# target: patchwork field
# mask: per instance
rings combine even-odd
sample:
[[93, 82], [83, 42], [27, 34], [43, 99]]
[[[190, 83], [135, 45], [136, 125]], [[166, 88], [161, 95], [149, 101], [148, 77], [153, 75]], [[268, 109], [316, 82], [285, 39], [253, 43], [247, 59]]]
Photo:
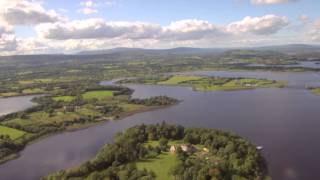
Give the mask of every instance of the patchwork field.
[[190, 81], [199, 80], [203, 78], [204, 77], [196, 76], [172, 76], [172, 77], [165, 81], [159, 82], [158, 83], [158, 84], [167, 85], [175, 85], [179, 84], [183, 82]]
[[57, 97], [53, 97], [53, 100], [57, 101], [70, 102], [76, 98], [73, 96], [55, 96]]
[[11, 137], [9, 138], [13, 140], [14, 140], [19, 138], [26, 134], [24, 131], [21, 131], [16, 129], [10, 128], [3, 126], [0, 125], [0, 135], [7, 136]]
[[106, 91], [103, 90], [99, 91], [89, 91], [85, 93], [82, 95], [85, 100], [94, 99], [95, 99], [95, 98], [100, 100], [108, 97], [112, 97], [113, 95], [113, 91]]
[[193, 88], [193, 90], [200, 91], [219, 91], [242, 90], [246, 89], [265, 88], [269, 88], [273, 87], [280, 88], [286, 86], [286, 82], [277, 81], [264, 79], [244, 78], [238, 78], [216, 77], [195, 76], [183, 75], [174, 75], [168, 78], [162, 76], [149, 78], [143, 78], [137, 79], [125, 80], [119, 83], [154, 84], [165, 85], [188, 86]]

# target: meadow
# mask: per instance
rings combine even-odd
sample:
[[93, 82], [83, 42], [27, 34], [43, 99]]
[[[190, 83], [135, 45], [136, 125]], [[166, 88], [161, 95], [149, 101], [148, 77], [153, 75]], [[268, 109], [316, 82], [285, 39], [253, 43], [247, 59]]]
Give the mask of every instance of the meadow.
[[196, 76], [182, 75], [173, 75], [166, 78], [161, 76], [148, 78], [150, 77], [136, 79], [132, 79], [120, 81], [120, 83], [154, 84], [163, 85], [181, 86], [185, 86], [192, 87], [196, 91], [220, 91], [243, 90], [247, 89], [266, 88], [280, 88], [286, 86], [286, 82], [270, 80], [265, 79], [245, 78], [238, 78], [216, 77]]
[[156, 179], [159, 180], [172, 180], [175, 178], [171, 175], [170, 174], [170, 170], [174, 167], [179, 163], [179, 160], [177, 159], [175, 154], [171, 154], [170, 152], [162, 152], [161, 154], [154, 158], [147, 159], [143, 159], [137, 162], [136, 165], [139, 170], [141, 170], [145, 169], [149, 171], [153, 171], [156, 175]]
[[26, 133], [26, 132], [19, 130], [3, 126], [0, 125], [0, 137], [1, 135], [4, 136], [9, 136], [10, 139], [15, 140], [25, 135]]
[[108, 97], [112, 97], [114, 92], [112, 91], [104, 91], [100, 90], [98, 91], [89, 91], [85, 93], [82, 95], [85, 100], [94, 99], [98, 99], [100, 100]]

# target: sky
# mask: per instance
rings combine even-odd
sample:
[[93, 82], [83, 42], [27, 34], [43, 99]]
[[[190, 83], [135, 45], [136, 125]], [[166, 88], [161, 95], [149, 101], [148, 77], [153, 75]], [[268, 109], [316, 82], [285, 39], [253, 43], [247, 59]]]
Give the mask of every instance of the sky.
[[233, 47], [247, 47], [298, 43], [302, 44], [320, 44], [320, 1], [316, 0], [163, 0], [159, 1], [151, 0], [0, 0], [0, 55], [51, 53], [72, 53], [87, 50], [107, 49], [116, 47], [155, 48], [196, 47], [210, 48]]

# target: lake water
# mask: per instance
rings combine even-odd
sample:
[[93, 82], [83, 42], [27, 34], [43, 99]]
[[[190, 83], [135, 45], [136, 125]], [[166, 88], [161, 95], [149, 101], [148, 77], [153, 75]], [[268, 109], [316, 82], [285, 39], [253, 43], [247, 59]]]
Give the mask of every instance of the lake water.
[[302, 67], [315, 69], [319, 69], [320, 67], [320, 61], [298, 61], [297, 64], [281, 65], [270, 65], [262, 64], [258, 64], [252, 63], [254, 64], [249, 64], [246, 66], [253, 67]]
[[8, 114], [15, 112], [24, 110], [33, 106], [36, 104], [30, 101], [35, 97], [37, 97], [37, 95], [31, 95], [29, 96], [9, 97], [7, 98], [0, 98], [0, 116]]
[[111, 141], [115, 133], [137, 124], [146, 123], [160, 123], [164, 121], [171, 123], [195, 127], [215, 128], [234, 132], [250, 140], [255, 144], [264, 147], [263, 153], [269, 164], [269, 170], [274, 179], [279, 180], [303, 179], [312, 180], [317, 180], [320, 160], [320, 144], [318, 140], [320, 136], [320, 110], [320, 96], [313, 95], [303, 88], [305, 84], [320, 84], [320, 75], [316, 73], [285, 73], [263, 72], [227, 72], [193, 72], [197, 74], [214, 76], [243, 77], [255, 77], [289, 81], [289, 88], [277, 89], [264, 89], [224, 92], [225, 91], [209, 92], [194, 92], [190, 88], [140, 85], [130, 85], [135, 91], [133, 95], [136, 98], [144, 98], [153, 96], [164, 95], [174, 97], [183, 101], [178, 105], [166, 108], [134, 115], [119, 121], [108, 122], [97, 126], [82, 130], [55, 135], [37, 142], [29, 146], [21, 153], [21, 157], [0, 166], [0, 180], [20, 180], [36, 179], [48, 173], [78, 165], [94, 156], [102, 145]]

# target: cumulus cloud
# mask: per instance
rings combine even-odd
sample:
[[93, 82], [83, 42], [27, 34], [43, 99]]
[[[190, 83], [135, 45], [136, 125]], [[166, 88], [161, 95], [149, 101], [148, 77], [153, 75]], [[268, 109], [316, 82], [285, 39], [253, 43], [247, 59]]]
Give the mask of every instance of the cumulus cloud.
[[85, 1], [80, 3], [80, 6], [82, 6], [82, 8], [77, 10], [78, 13], [81, 13], [87, 15], [91, 14], [98, 13], [98, 10], [94, 8], [96, 7], [100, 6], [99, 5], [95, 3], [94, 2], [89, 0], [90, 1]]
[[299, 0], [251, 0], [251, 3], [256, 4], [276, 4], [287, 3], [292, 2], [296, 2]]
[[0, 11], [0, 16], [3, 20], [12, 25], [33, 25], [41, 23], [50, 22], [54, 22], [58, 21], [62, 19], [54, 10], [46, 10], [42, 7], [40, 3], [36, 2], [32, 2], [25, 0], [1, 0], [0, 7], [1, 13]]
[[41, 24], [36, 27], [36, 31], [40, 37], [47, 39], [65, 40], [68, 39], [89, 39], [106, 38], [110, 39], [114, 38], [137, 39], [151, 39], [172, 41], [176, 40], [180, 41], [187, 40], [195, 40], [207, 38], [214, 39], [225, 38], [226, 36], [230, 36], [244, 34], [265, 35], [269, 35], [277, 32], [289, 24], [288, 18], [272, 15], [267, 15], [260, 17], [247, 17], [240, 21], [231, 23], [229, 25], [219, 26], [204, 20], [191, 19], [176, 21], [171, 23], [167, 26], [161, 26], [157, 24], [145, 22], [136, 22], [106, 21], [103, 19], [91, 19], [63, 22]]
[[77, 9], [79, 10], [76, 12], [81, 13], [87, 15], [91, 14], [98, 13], [98, 10], [91, 8], [85, 7], [81, 9]]
[[282, 17], [274, 15], [264, 15], [266, 16], [258, 17], [251, 17], [249, 16], [240, 21], [231, 23], [227, 27], [227, 31], [233, 33], [237, 34], [246, 33], [252, 33], [258, 35], [268, 35], [273, 34], [277, 32], [288, 25], [289, 21], [286, 17]]
[[0, 50], [3, 51], [11, 51], [15, 50], [17, 45], [15, 35], [11, 34], [1, 34], [0, 37]]
[[223, 28], [221, 28], [207, 21], [194, 19], [188, 19], [186, 20], [176, 21], [171, 23], [170, 25], [162, 28], [162, 32], [161, 37], [167, 39], [184, 40], [188, 40], [193, 39], [191, 40], [197, 39], [201, 39], [206, 37], [210, 37], [219, 36], [224, 34], [224, 32]]
[[318, 42], [320, 42], [320, 19], [318, 20], [316, 20], [311, 27], [309, 32], [308, 34], [310, 38], [311, 36], [311, 40]]
[[[0, 34], [6, 34], [1, 39], [1, 49], [16, 49], [16, 52], [23, 53], [30, 53], [63, 52], [118, 47], [133, 47], [166, 48], [182, 46], [211, 47], [213, 46], [218, 47], [252, 45], [259, 42], [265, 42], [269, 43], [271, 38], [274, 42], [273, 35], [289, 24], [288, 18], [274, 15], [267, 15], [259, 17], [246, 17], [242, 20], [223, 25], [218, 25], [205, 20], [193, 19], [188, 19], [171, 22], [170, 24], [163, 26], [154, 23], [134, 21], [110, 21], [100, 18], [95, 18], [79, 20], [61, 20], [54, 22], [42, 23], [35, 26], [35, 30], [38, 36], [31, 38], [16, 38], [12, 31], [12, 27], [8, 24], [0, 22]], [[94, 6], [89, 3], [85, 6]]]
[[161, 30], [160, 26], [154, 24], [141, 22], [107, 22], [102, 19], [86, 19], [88, 20], [72, 21], [65, 23], [60, 22], [52, 23], [42, 24], [36, 27], [36, 30], [39, 35], [44, 38], [51, 39], [65, 40], [66, 39], [83, 39], [106, 38], [129, 38], [133, 39], [140, 38], [152, 38], [160, 30]]
[[0, 21], [0, 50], [3, 51], [10, 51], [15, 49], [16, 45], [15, 35], [13, 33], [13, 27], [7, 23], [1, 20]]

